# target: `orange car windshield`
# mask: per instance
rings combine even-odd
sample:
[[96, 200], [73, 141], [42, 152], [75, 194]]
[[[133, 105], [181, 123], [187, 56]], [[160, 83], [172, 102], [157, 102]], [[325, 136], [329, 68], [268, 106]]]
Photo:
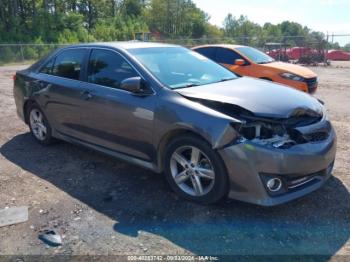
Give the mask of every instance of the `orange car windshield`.
[[259, 64], [263, 64], [270, 63], [276, 60], [273, 59], [273, 58], [262, 52], [254, 48], [248, 47], [240, 47], [236, 48], [239, 52], [248, 58], [255, 63]]

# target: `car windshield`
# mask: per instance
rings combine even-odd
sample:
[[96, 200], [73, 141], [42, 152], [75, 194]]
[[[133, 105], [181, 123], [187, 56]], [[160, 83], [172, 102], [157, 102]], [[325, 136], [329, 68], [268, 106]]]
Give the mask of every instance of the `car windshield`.
[[129, 52], [139, 61], [156, 77], [165, 85], [172, 89], [185, 88], [187, 87], [204, 85], [217, 82], [225, 81], [238, 78], [235, 74], [209, 59], [199, 54], [198, 53], [182, 47], [155, 47], [153, 48], [142, 48], [130, 49]]
[[238, 47], [237, 50], [242, 54], [254, 62], [258, 64], [261, 64], [270, 63], [276, 60], [273, 59], [273, 58], [262, 52], [254, 48], [248, 47]]

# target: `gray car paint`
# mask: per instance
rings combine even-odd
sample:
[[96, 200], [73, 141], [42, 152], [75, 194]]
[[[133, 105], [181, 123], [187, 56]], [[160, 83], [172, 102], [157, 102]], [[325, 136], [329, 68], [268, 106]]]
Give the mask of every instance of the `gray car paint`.
[[[222, 157], [229, 175], [231, 183], [229, 196], [240, 200], [263, 205], [278, 204], [293, 199], [295, 195], [285, 195], [282, 200], [268, 196], [259, 177], [259, 172], [268, 172], [267, 167], [275, 167], [274, 172], [289, 173], [301, 175], [322, 170], [331, 165], [335, 157], [336, 138], [332, 128], [332, 135], [325, 141], [293, 147], [287, 150], [266, 148], [245, 142], [228, 145], [238, 137], [238, 133], [232, 128], [231, 123], [241, 123], [240, 119], [225, 114], [189, 98], [195, 98], [218, 101], [239, 106], [259, 116], [287, 118], [301, 110], [322, 114], [323, 107], [317, 100], [308, 95], [290, 88], [268, 82], [246, 78], [208, 85], [177, 90], [170, 90], [161, 83], [127, 51], [130, 48], [171, 46], [152, 43], [100, 43], [74, 46], [65, 48], [102, 48], [111, 50], [124, 56], [148, 84], [148, 88], [152, 91], [150, 95], [138, 96], [127, 91], [89, 84], [82, 79], [79, 81], [38, 73], [39, 64], [30, 69], [18, 72], [14, 92], [18, 115], [25, 120], [24, 108], [27, 101], [31, 100], [37, 102], [47, 116], [53, 128], [53, 135], [61, 139], [86, 146], [162, 173], [162, 160], [165, 144], [173, 137], [183, 132], [192, 132], [209, 142]], [[308, 168], [300, 170], [295, 166], [297, 160], [302, 160]], [[89, 91], [93, 95], [87, 101], [84, 97], [85, 91]], [[330, 122], [324, 116], [320, 125]], [[249, 151], [245, 145], [253, 146], [254, 152]], [[296, 197], [306, 194], [300, 191]], [[310, 131], [315, 127], [304, 127]], [[321, 187], [321, 182], [316, 188]]]
[[322, 116], [322, 106], [317, 99], [314, 98], [307, 94], [294, 89], [267, 81], [258, 80], [254, 78], [243, 77], [234, 80], [213, 84], [183, 89], [178, 91], [185, 96], [190, 97], [222, 102], [237, 105], [250, 111], [256, 116], [272, 117], [279, 118], [287, 118], [291, 116], [299, 110], [310, 110]]
[[[320, 143], [311, 143], [296, 145], [287, 150], [268, 148], [248, 142], [230, 146], [218, 151], [227, 165], [231, 184], [230, 197], [236, 199], [260, 205], [271, 206], [283, 203], [302, 196], [315, 190], [322, 186], [328, 179], [331, 175], [336, 153], [336, 137], [334, 129], [331, 128], [329, 137]], [[317, 177], [317, 183], [303, 189], [280, 196], [274, 197], [270, 197], [267, 193], [260, 179], [255, 179], [262, 173], [273, 174], [277, 174], [281, 177], [286, 176], [295, 178], [316, 173], [321, 172]], [[326, 125], [328, 121], [324, 117], [321, 122]]]

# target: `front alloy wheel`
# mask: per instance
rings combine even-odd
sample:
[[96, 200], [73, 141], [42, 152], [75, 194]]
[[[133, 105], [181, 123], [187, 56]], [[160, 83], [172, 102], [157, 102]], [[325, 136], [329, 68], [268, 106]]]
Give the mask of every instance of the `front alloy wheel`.
[[174, 191], [184, 198], [197, 202], [210, 204], [218, 201], [227, 195], [228, 187], [228, 178], [226, 173], [226, 169], [222, 160], [217, 152], [204, 140], [194, 135], [184, 135], [183, 137], [175, 138], [167, 147], [164, 160], [164, 170], [167, 180]]
[[196, 147], [192, 146], [185, 146], [177, 149], [173, 154], [171, 158], [171, 173], [174, 180], [180, 189], [186, 193], [192, 196], [202, 196], [208, 193], [213, 188], [215, 181], [215, 173], [211, 163], [209, 159], [201, 150]]

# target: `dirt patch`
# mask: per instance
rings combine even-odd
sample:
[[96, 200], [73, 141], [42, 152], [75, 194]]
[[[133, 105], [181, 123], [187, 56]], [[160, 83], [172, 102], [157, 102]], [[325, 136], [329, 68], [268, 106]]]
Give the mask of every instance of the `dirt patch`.
[[[320, 84], [316, 96], [325, 102], [338, 136], [338, 151], [333, 178], [320, 190], [299, 200], [278, 207], [264, 208], [235, 201], [229, 201], [213, 206], [202, 206], [183, 201], [171, 192], [162, 176], [86, 149], [62, 142], [49, 147], [44, 147], [37, 144], [28, 133], [28, 128], [17, 118], [12, 92], [12, 76], [15, 71], [26, 66], [0, 67], [0, 141], [1, 145], [0, 168], [0, 208], [16, 206], [29, 206], [29, 221], [21, 224], [0, 228], [0, 255], [8, 254], [72, 254], [76, 255], [97, 254], [105, 255], [118, 254], [241, 254], [321, 254], [329, 257], [338, 254], [350, 254], [350, 203], [349, 186], [350, 158], [348, 152], [350, 144], [350, 67], [347, 63], [340, 68], [333, 64], [330, 68], [316, 67], [310, 68], [319, 74]], [[62, 237], [62, 245], [57, 247], [47, 247], [38, 239], [38, 235], [45, 230], [53, 230]]]

